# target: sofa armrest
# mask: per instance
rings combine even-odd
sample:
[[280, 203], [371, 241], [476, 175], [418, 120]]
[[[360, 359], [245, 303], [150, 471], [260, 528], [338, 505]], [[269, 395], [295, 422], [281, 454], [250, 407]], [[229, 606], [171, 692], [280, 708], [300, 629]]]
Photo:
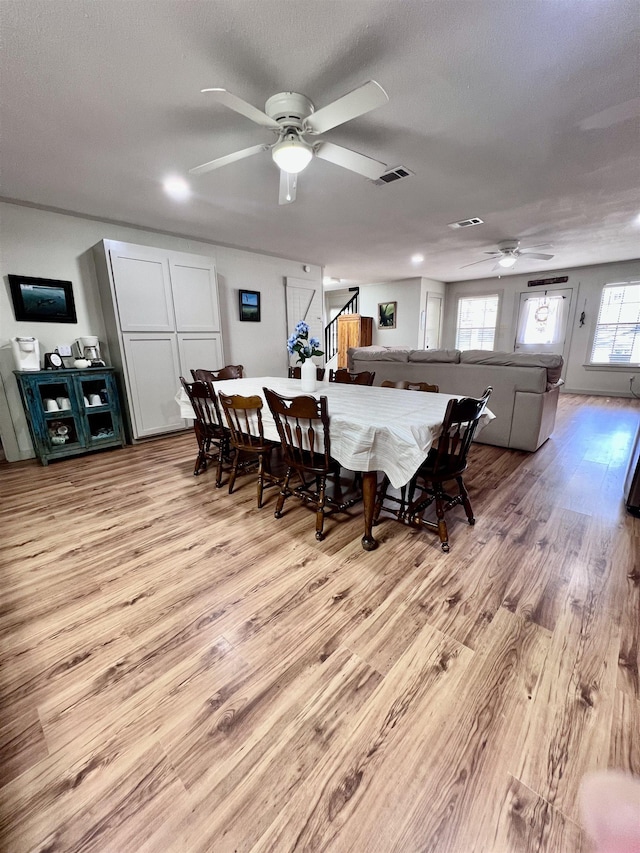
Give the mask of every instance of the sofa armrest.
[[510, 448], [533, 452], [545, 442], [553, 432], [559, 396], [559, 387], [541, 394], [517, 391], [515, 397], [515, 402], [509, 444]]

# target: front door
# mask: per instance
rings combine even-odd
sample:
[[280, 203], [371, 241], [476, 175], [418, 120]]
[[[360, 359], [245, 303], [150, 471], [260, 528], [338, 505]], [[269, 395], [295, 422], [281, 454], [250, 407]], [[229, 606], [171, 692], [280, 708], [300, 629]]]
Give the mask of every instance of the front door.
[[571, 305], [572, 289], [548, 291], [542, 293], [521, 293], [514, 350], [518, 352], [554, 353], [564, 355], [567, 328]]

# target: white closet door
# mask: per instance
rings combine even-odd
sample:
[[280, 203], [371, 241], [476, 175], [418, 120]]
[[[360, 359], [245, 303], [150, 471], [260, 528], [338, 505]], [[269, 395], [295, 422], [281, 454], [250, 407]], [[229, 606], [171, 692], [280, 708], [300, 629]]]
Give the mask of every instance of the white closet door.
[[123, 332], [134, 331], [173, 331], [175, 327], [168, 259], [157, 250], [123, 244], [119, 246], [110, 248], [110, 255], [120, 328]]
[[[286, 286], [287, 330], [288, 337], [292, 334], [298, 321], [305, 321], [309, 327], [309, 336], [317, 338], [320, 342], [320, 349], [324, 350], [324, 341], [322, 315], [322, 305], [321, 290], [312, 284], [304, 280], [286, 277]], [[292, 365], [295, 360], [291, 360]]]
[[220, 370], [224, 365], [224, 358], [221, 334], [207, 334], [185, 333], [178, 335], [178, 344], [180, 356], [181, 375], [191, 382], [191, 370], [203, 368], [210, 370]]
[[177, 332], [211, 332], [220, 331], [220, 321], [217, 284], [214, 264], [209, 260], [203, 259], [199, 261], [196, 259], [181, 261], [170, 260], [170, 271]]
[[184, 428], [186, 422], [181, 418], [178, 405], [174, 399], [180, 388], [180, 366], [177, 339], [176, 334], [148, 333], [144, 334], [129, 333], [123, 335], [130, 406], [132, 414], [132, 426], [135, 438], [142, 438]]

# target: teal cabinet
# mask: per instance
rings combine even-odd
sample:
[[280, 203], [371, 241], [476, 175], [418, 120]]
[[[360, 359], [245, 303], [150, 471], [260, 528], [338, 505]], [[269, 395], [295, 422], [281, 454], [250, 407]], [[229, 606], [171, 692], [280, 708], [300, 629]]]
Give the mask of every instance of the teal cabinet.
[[81, 369], [69, 369], [34, 371], [14, 371], [27, 417], [35, 452], [43, 465], [47, 465], [49, 461], [98, 450], [123, 446], [125, 441], [120, 402], [114, 368], [102, 368]]

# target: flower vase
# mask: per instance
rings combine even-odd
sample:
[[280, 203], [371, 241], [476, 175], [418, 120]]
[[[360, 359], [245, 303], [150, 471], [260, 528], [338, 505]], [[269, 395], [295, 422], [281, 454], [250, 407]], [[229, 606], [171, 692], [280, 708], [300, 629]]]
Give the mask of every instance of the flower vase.
[[315, 365], [311, 359], [306, 359], [301, 366], [301, 387], [303, 392], [308, 393], [312, 393], [316, 391], [317, 377]]

